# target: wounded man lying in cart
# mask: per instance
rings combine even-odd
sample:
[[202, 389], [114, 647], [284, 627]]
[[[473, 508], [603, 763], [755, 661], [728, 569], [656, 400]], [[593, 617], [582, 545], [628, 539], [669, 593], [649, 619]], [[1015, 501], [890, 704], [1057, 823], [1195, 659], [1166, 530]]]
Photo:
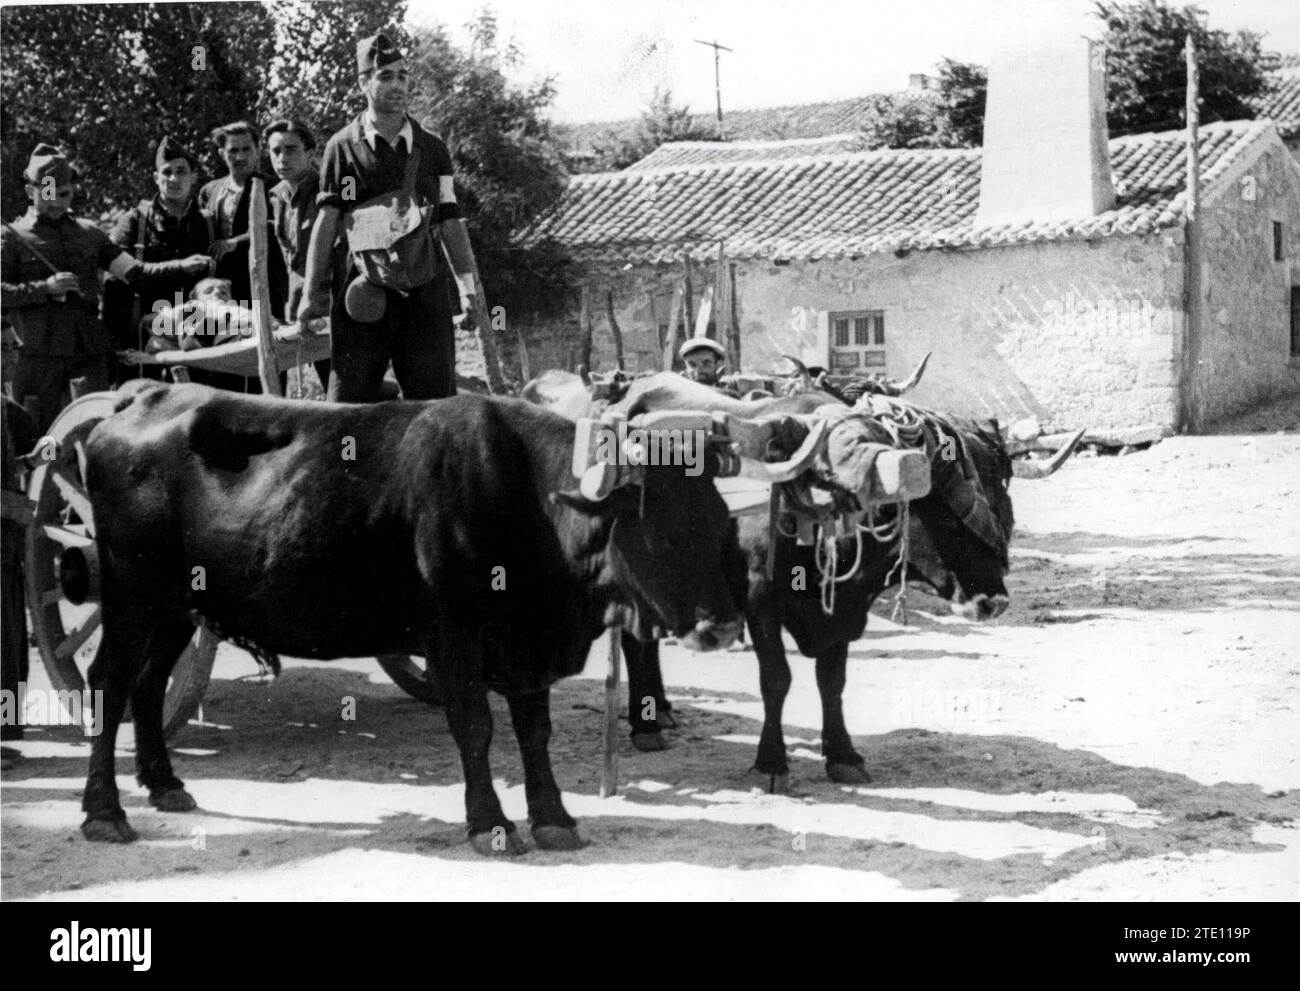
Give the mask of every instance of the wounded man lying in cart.
[[141, 318], [142, 330], [146, 337], [145, 352], [151, 354], [177, 350], [188, 351], [220, 344], [243, 337], [251, 337], [255, 331], [251, 305], [246, 302], [231, 301], [232, 283], [227, 279], [205, 278], [195, 285], [187, 300], [170, 306], [160, 301], [152, 314]]

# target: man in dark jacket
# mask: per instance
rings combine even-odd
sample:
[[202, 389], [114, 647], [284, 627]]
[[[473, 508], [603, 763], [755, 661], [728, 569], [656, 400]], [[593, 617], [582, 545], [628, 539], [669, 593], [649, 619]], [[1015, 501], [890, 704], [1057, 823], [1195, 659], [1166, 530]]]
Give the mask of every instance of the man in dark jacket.
[[113, 339], [99, 319], [99, 272], [106, 271], [135, 288], [151, 288], [179, 278], [206, 274], [211, 263], [207, 255], [195, 254], [182, 260], [144, 263], [132, 258], [92, 222], [70, 216], [75, 176], [65, 156], [55, 147], [42, 143], [34, 150], [25, 173], [26, 187], [31, 206], [27, 214], [12, 224], [5, 224], [0, 239], [0, 302], [24, 343], [14, 373], [14, 396], [23, 407], [34, 403], [38, 431], [44, 432], [70, 398], [69, 382], [82, 377], [89, 392], [111, 387]]
[[[154, 179], [158, 193], [123, 215], [110, 235], [110, 240], [138, 260], [146, 262], [174, 261], [198, 254], [208, 254], [215, 239], [212, 219], [201, 212], [193, 196], [198, 164], [193, 155], [165, 135], [156, 147]], [[166, 306], [182, 306], [199, 279], [208, 273], [182, 276], [158, 284], [143, 294], [134, 293], [123, 281], [112, 279], [105, 287], [105, 321], [113, 332], [118, 349], [143, 350], [148, 337], [147, 320], [142, 330], [141, 318], [149, 318]], [[121, 378], [136, 377], [137, 366], [124, 366]], [[157, 366], [144, 366], [153, 371]]]
[[[288, 301], [284, 312], [290, 318], [297, 313], [302, 298], [310, 238], [318, 211], [319, 171], [314, 159], [315, 138], [306, 124], [299, 120], [281, 119], [273, 122], [263, 130], [263, 141], [273, 170], [281, 181], [270, 190], [276, 236], [288, 273]], [[326, 359], [314, 363], [323, 389], [329, 389], [330, 361]], [[331, 262], [331, 270], [341, 279], [344, 260], [341, 251], [336, 249]]]

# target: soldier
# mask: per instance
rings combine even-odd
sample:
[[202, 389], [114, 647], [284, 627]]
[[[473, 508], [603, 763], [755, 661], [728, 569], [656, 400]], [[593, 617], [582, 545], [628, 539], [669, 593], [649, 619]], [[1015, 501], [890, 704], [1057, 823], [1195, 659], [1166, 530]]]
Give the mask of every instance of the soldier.
[[[263, 131], [263, 139], [273, 170], [281, 181], [270, 191], [276, 237], [288, 272], [288, 300], [285, 312], [289, 318], [298, 311], [302, 298], [310, 237], [318, 211], [319, 172], [314, 159], [315, 139], [310, 129], [300, 120], [282, 119], [269, 124]], [[327, 358], [314, 364], [323, 389], [328, 389], [330, 362]], [[343, 260], [336, 249], [330, 269], [340, 276]]]
[[[37, 439], [34, 421], [24, 409], [6, 395], [0, 398], [3, 409], [0, 416], [0, 539], [0, 688], [17, 698], [20, 684], [26, 681], [28, 673], [28, 649], [24, 591], [23, 558], [24, 533], [31, 516], [30, 506], [21, 484], [21, 457], [34, 449]], [[0, 363], [0, 373], [6, 386], [12, 377], [20, 341], [7, 320], [0, 324], [3, 335], [3, 359]], [[21, 713], [16, 713], [16, 722], [0, 724], [0, 740], [17, 740], [23, 737]], [[6, 759], [11, 755], [6, 747]]]
[[[111, 240], [138, 260], [148, 262], [170, 261], [210, 252], [214, 239], [213, 221], [199, 209], [193, 194], [198, 171], [197, 159], [169, 137], [163, 136], [156, 149], [154, 179], [158, 193], [123, 215], [110, 235]], [[185, 275], [156, 286], [142, 297], [119, 280], [111, 280], [105, 287], [105, 321], [114, 332], [118, 349], [141, 349], [148, 336], [148, 319], [164, 306], [179, 306], [186, 300], [199, 279], [208, 272], [194, 275]]]
[[75, 175], [65, 156], [55, 147], [42, 143], [33, 152], [24, 175], [31, 208], [21, 219], [4, 226], [0, 247], [0, 301], [24, 343], [14, 371], [14, 394], [20, 405], [34, 399], [37, 430], [44, 433], [70, 397], [69, 384], [74, 378], [84, 378], [88, 391], [107, 389], [111, 385], [113, 340], [99, 318], [99, 272], [105, 270], [134, 288], [153, 288], [179, 278], [207, 274], [210, 258], [197, 253], [179, 261], [141, 263], [117, 246], [93, 223], [70, 215]]
[[[365, 403], [381, 398], [384, 375], [390, 358], [405, 399], [431, 399], [452, 395], [456, 392], [453, 305], [445, 263], [436, 241], [424, 234], [435, 221], [463, 299], [467, 302], [478, 293], [474, 257], [455, 196], [452, 164], [447, 146], [406, 114], [409, 72], [403, 55], [384, 34], [364, 38], [357, 46], [358, 81], [368, 103], [365, 110], [329, 140], [323, 156], [318, 201], [320, 209], [311, 237], [300, 321], [331, 314], [333, 360], [330, 400]], [[413, 203], [423, 211], [424, 221], [394, 246], [410, 252], [359, 252], [362, 233], [379, 243], [389, 228], [377, 214], [388, 210], [406, 231]], [[331, 313], [330, 257], [341, 223], [348, 231], [350, 256], [342, 289], [335, 288]], [[387, 275], [376, 273], [374, 255], [380, 256], [379, 264], [398, 254]], [[359, 230], [358, 217], [371, 216], [367, 229]]]

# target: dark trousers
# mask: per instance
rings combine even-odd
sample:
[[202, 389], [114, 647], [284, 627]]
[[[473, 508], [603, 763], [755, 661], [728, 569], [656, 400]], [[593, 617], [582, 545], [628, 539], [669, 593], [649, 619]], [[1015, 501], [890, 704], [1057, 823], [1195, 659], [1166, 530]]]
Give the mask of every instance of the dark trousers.
[[404, 293], [386, 288], [386, 309], [383, 317], [374, 323], [358, 323], [346, 313], [342, 294], [336, 295], [331, 316], [332, 365], [328, 397], [333, 402], [377, 402], [383, 398], [383, 379], [390, 359], [405, 400], [438, 399], [456, 394], [454, 329], [448, 283], [440, 277], [428, 284]]
[[[27, 680], [29, 661], [22, 560], [23, 528], [13, 520], [6, 518], [0, 521], [0, 629], [0, 688], [17, 694], [19, 683]], [[3, 738], [19, 740], [22, 736], [20, 718], [17, 724], [3, 727]]]
[[77, 356], [66, 357], [41, 355], [20, 352], [14, 372], [13, 397], [21, 405], [26, 406], [29, 397], [35, 397], [35, 408], [30, 410], [36, 419], [36, 430], [43, 435], [62, 409], [71, 402], [70, 381], [76, 378], [85, 378], [85, 392], [104, 391], [112, 388], [113, 359], [111, 355]]

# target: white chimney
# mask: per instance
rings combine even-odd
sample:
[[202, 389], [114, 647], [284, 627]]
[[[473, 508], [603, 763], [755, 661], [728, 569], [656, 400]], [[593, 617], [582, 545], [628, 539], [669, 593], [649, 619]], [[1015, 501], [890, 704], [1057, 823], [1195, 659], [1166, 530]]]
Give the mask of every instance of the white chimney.
[[1115, 205], [1115, 195], [1109, 159], [1106, 114], [1104, 46], [1082, 38], [1035, 49], [1004, 52], [993, 60], [989, 69], [977, 226], [1076, 219], [1102, 213]]

